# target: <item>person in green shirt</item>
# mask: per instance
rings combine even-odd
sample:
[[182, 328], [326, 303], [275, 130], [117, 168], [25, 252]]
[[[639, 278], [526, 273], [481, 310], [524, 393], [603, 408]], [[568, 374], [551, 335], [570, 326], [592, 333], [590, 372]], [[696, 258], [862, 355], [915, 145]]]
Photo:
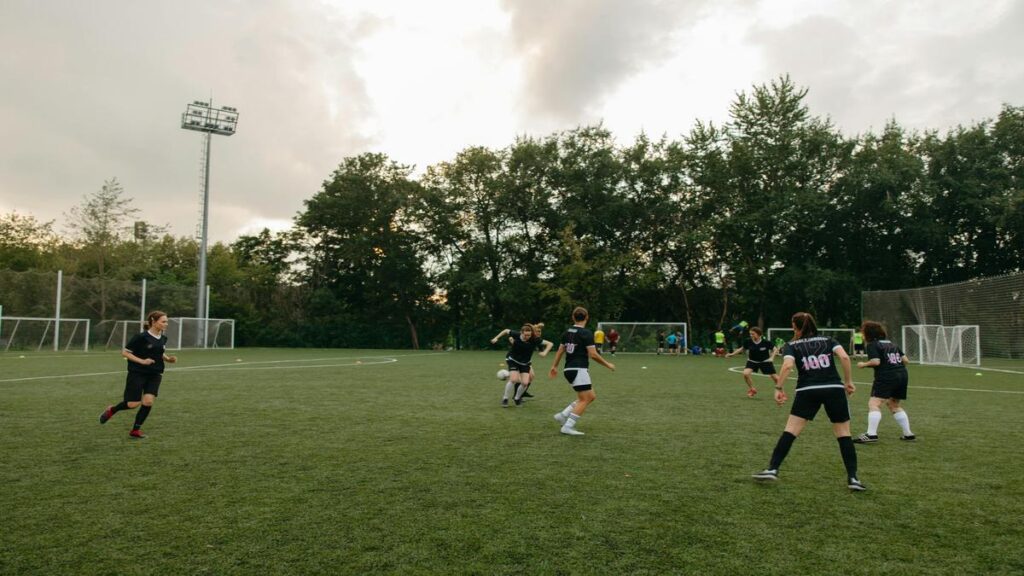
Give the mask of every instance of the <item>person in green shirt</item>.
[[865, 355], [864, 336], [862, 330], [858, 329], [854, 334], [853, 340], [854, 346], [854, 355]]
[[725, 347], [725, 333], [720, 329], [714, 333], [715, 345], [714, 355], [724, 357], [726, 352]]

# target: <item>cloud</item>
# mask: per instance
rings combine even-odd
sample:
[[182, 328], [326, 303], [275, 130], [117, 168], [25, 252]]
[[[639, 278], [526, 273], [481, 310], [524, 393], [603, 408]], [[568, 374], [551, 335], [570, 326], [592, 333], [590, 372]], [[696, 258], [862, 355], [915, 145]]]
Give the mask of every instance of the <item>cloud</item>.
[[503, 4], [512, 16], [511, 35], [524, 64], [524, 112], [527, 117], [537, 115], [556, 123], [592, 121], [593, 111], [626, 80], [670, 57], [675, 37], [699, 19], [704, 1], [675, 2], [652, 0], [624, 2], [616, 0], [566, 0], [555, 2], [544, 0], [503, 0]]
[[55, 205], [65, 212], [109, 178], [117, 176], [145, 219], [161, 224], [169, 222], [175, 234], [191, 234], [198, 218], [200, 134], [180, 130], [179, 119], [187, 102], [212, 96], [215, 104], [230, 104], [241, 111], [237, 135], [227, 138], [215, 136], [212, 147], [211, 236], [230, 239], [245, 222], [218, 220], [218, 213], [276, 216], [295, 213], [345, 155], [364, 149], [370, 140], [358, 130], [370, 106], [363, 82], [351, 63], [359, 42], [376, 24], [369, 18], [336, 19], [333, 11], [299, 0], [275, 0], [249, 5], [188, 0], [172, 3], [117, 1], [95, 3], [6, 1], [0, 11], [0, 73], [5, 79], [5, 90], [0, 93], [0, 121], [5, 137], [0, 147], [0, 203], [34, 213], [52, 213]]
[[779, 26], [761, 24], [750, 29], [747, 41], [763, 48], [766, 74], [773, 76], [789, 73], [798, 85], [809, 87], [808, 103], [814, 114], [828, 115], [847, 133], [854, 134], [873, 129], [877, 132], [890, 118], [911, 129], [941, 129], [996, 117], [1002, 103], [1019, 103], [1024, 94], [1024, 62], [1018, 57], [1024, 50], [1024, 2], [989, 3], [985, 11], [968, 4], [958, 5], [927, 1], [892, 4], [875, 2], [859, 3], [855, 12], [837, 9], [804, 17]]

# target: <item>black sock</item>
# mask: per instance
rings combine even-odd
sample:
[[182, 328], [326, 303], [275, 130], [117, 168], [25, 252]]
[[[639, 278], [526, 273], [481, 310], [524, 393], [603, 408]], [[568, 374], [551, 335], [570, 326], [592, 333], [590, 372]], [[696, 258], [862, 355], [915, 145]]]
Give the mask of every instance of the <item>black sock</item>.
[[112, 406], [110, 410], [112, 414], [119, 412], [119, 411], [129, 409], [127, 402], [123, 401], [116, 405]]
[[849, 478], [857, 478], [857, 457], [854, 444], [850, 436], [837, 437], [842, 457]]
[[142, 405], [137, 413], [133, 427], [133, 430], [139, 430], [151, 411], [152, 406]]
[[769, 469], [778, 470], [791, 448], [797, 437], [791, 433], [784, 431], [781, 436], [773, 452], [769, 466]]

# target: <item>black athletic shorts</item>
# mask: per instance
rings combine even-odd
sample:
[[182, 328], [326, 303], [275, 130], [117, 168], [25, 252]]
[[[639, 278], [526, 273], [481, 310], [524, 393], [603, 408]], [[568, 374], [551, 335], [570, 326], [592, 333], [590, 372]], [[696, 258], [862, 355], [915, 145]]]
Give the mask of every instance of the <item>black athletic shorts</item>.
[[564, 368], [563, 373], [564, 377], [571, 385], [574, 390], [578, 392], [586, 391], [592, 389], [592, 383], [590, 379], [589, 370], [586, 368]]
[[510, 358], [506, 358], [507, 367], [510, 372], [516, 372], [529, 373], [531, 369], [532, 362], [522, 363], [516, 361]]
[[162, 374], [152, 374], [133, 372], [128, 372], [127, 375], [123, 399], [126, 402], [137, 402], [142, 400], [144, 394], [158, 395], [158, 391], [162, 380]]
[[864, 352], [866, 346], [862, 343], [858, 344], [854, 344], [854, 351], [857, 352]]
[[834, 423], [850, 421], [850, 412], [847, 397], [843, 386], [838, 387], [816, 388], [811, 389], [797, 390], [793, 403], [790, 414], [812, 421], [819, 410], [823, 405], [830, 421]]
[[872, 386], [871, 392], [871, 396], [876, 398], [904, 400], [907, 398], [908, 376], [905, 372], [904, 374], [887, 379], [886, 381], [875, 381]]
[[753, 372], [760, 372], [766, 375], [776, 374], [776, 371], [772, 362], [757, 362], [748, 360], [745, 368], [753, 370]]

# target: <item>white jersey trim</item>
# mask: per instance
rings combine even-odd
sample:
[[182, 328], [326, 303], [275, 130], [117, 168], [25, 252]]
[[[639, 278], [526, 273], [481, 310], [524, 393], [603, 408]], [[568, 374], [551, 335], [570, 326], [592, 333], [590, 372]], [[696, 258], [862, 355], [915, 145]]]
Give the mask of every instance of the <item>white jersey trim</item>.
[[844, 388], [844, 385], [840, 383], [834, 384], [813, 385], [795, 388], [795, 392], [799, 392], [805, 390], [817, 389], [832, 388]]

